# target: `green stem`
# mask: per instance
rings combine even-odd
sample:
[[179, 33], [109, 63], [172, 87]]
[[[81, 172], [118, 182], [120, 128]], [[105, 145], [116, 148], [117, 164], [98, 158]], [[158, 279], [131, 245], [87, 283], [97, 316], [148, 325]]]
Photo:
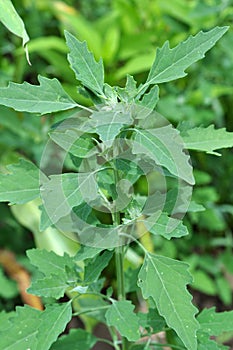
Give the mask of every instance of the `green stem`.
[[[115, 258], [116, 272], [117, 286], [118, 300], [125, 300], [126, 296], [125, 293], [124, 272], [124, 249], [123, 242], [124, 238], [120, 237], [119, 238], [119, 246], [115, 248]], [[113, 214], [113, 225], [118, 226], [120, 225], [120, 214], [116, 207]], [[124, 337], [122, 337], [122, 350], [127, 350], [129, 345], [128, 340]], [[118, 172], [114, 167], [114, 175], [115, 187], [118, 182], [119, 178], [118, 177]]]

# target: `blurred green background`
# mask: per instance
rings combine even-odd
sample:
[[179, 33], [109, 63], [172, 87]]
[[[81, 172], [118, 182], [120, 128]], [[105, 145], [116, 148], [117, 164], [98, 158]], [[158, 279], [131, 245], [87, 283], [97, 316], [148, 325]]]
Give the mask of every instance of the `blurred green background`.
[[[97, 59], [103, 57], [106, 73], [106, 83], [123, 86], [127, 72], [134, 76], [138, 82], [144, 81], [154, 58], [156, 49], [168, 39], [172, 47], [201, 30], [208, 30], [215, 26], [230, 25], [229, 31], [207, 55], [203, 60], [191, 66], [186, 77], [175, 82], [160, 85], [160, 99], [157, 110], [176, 126], [184, 121], [194, 126], [213, 124], [217, 127], [226, 127], [228, 131], [233, 131], [233, 0], [174, 0], [170, 1], [158, 0], [69, 0], [65, 1], [45, 0], [14, 0], [13, 4], [24, 22], [30, 38], [28, 46], [32, 66], [28, 65], [20, 39], [9, 32], [4, 26], [0, 24], [0, 87], [7, 86], [9, 81], [21, 83], [26, 81], [37, 85], [37, 74], [49, 77], [58, 77], [64, 88], [77, 102], [89, 105], [90, 101], [77, 93], [77, 82], [66, 59], [67, 49], [64, 38], [64, 29], [68, 30], [81, 40], [86, 40], [90, 49]], [[216, 305], [218, 311], [232, 309], [233, 273], [233, 239], [232, 235], [233, 223], [233, 192], [231, 187], [233, 178], [233, 154], [231, 149], [222, 151], [222, 157], [195, 152], [191, 153], [196, 183], [193, 195], [196, 202], [206, 206], [206, 211], [188, 214], [184, 220], [191, 234], [186, 238], [167, 241], [160, 237], [152, 238], [155, 252], [187, 261], [194, 276], [192, 291], [196, 302], [200, 307]], [[0, 172], [7, 172], [6, 165], [17, 161], [19, 156], [28, 158], [38, 164], [46, 141], [49, 128], [54, 121], [54, 116], [42, 117], [14, 111], [0, 106]], [[46, 232], [46, 239], [38, 230], [39, 216], [33, 205], [26, 206], [24, 211], [11, 210], [6, 204], [0, 204], [0, 246], [14, 252], [20, 262], [26, 266], [25, 250], [30, 247], [44, 245], [60, 253], [63, 249], [76, 251], [74, 246], [68, 242], [60, 242], [54, 232]], [[21, 301], [15, 284], [1, 272], [0, 282], [9, 283], [8, 292], [0, 292], [0, 309], [10, 310]]]

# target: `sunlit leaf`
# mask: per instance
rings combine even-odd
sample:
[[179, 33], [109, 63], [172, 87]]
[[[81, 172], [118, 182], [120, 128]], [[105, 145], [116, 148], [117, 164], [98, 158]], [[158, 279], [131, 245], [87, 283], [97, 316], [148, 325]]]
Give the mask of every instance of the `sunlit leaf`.
[[150, 296], [154, 301], [160, 315], [164, 317], [168, 326], [174, 329], [188, 350], [197, 350], [197, 342], [196, 333], [199, 327], [199, 325], [195, 318], [197, 310], [191, 302], [192, 297], [187, 290], [186, 285], [192, 282], [191, 276], [187, 270], [188, 265], [182, 262], [165, 257], [147, 253], [142, 267], [139, 273], [139, 277], [138, 284], [142, 291], [143, 297], [147, 300]]
[[115, 302], [110, 306], [105, 315], [107, 321], [107, 325], [116, 327], [116, 328], [122, 336], [126, 337], [129, 341], [134, 341], [138, 340], [140, 336], [139, 331], [139, 321], [136, 315], [133, 311], [134, 307], [130, 301], [119, 301]]

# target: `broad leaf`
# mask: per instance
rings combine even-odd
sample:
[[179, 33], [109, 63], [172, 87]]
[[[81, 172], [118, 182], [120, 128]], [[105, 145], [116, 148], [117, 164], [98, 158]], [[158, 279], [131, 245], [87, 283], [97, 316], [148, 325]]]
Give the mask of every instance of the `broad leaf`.
[[66, 350], [70, 349], [75, 350], [81, 350], [79, 349], [85, 350], [89, 350], [93, 348], [93, 347], [96, 343], [98, 339], [93, 335], [86, 331], [82, 329], [71, 329], [68, 335], [63, 335], [63, 336], [59, 338], [57, 342], [53, 344], [50, 350]]
[[78, 80], [80, 80], [83, 85], [101, 96], [105, 95], [103, 94], [104, 79], [104, 71], [102, 59], [98, 62], [95, 61], [93, 54], [89, 52], [86, 42], [81, 42], [68, 32], [65, 32], [66, 39], [67, 45], [70, 50], [70, 54], [68, 54], [68, 60], [70, 63], [71, 67], [74, 71]]
[[20, 159], [20, 162], [17, 164], [9, 165], [7, 168], [10, 174], [0, 174], [0, 201], [8, 202], [11, 204], [22, 204], [30, 201], [37, 197], [39, 197], [40, 175], [45, 179], [45, 177], [36, 166], [32, 163], [24, 159]]
[[134, 310], [134, 306], [132, 305], [131, 301], [125, 301], [119, 301], [115, 302], [111, 305], [107, 311], [105, 316], [107, 321], [107, 325], [109, 326], [113, 326], [118, 330], [121, 335], [122, 336], [126, 337], [129, 341], [136, 341], [140, 338], [139, 329], [139, 321], [136, 315], [133, 310]]
[[149, 158], [154, 160], [156, 164], [164, 167], [168, 169], [170, 173], [184, 180], [190, 184], [194, 184], [194, 180], [192, 172], [192, 167], [189, 162], [189, 156], [184, 153], [184, 146], [182, 140], [179, 136], [178, 132], [170, 125], [159, 128], [147, 130], [138, 129], [134, 129], [134, 136], [133, 153], [137, 154], [142, 153], [146, 154]]
[[71, 98], [63, 89], [60, 83], [57, 79], [49, 79], [41, 76], [37, 76], [40, 84], [39, 86], [28, 84], [30, 83], [25, 82], [22, 84], [18, 84], [10, 82], [8, 87], [4, 88], [0, 88], [0, 104], [10, 107], [18, 111], [23, 111], [31, 113], [37, 113], [42, 114], [50, 113], [73, 108], [78, 106]]
[[148, 309], [150, 310], [146, 313], [138, 313], [138, 314], [140, 325], [141, 326], [146, 329], [147, 328], [148, 329], [152, 328], [153, 329], [153, 333], [157, 333], [163, 331], [166, 326], [166, 323], [163, 317], [159, 315], [158, 311], [155, 309]]
[[229, 349], [228, 345], [227, 347], [226, 347], [222, 345], [217, 343], [215, 340], [211, 339], [210, 338], [209, 334], [204, 332], [198, 331], [198, 350], [220, 350]]
[[31, 249], [26, 251], [27, 255], [30, 260], [31, 264], [32, 264], [38, 268], [45, 276], [49, 277], [52, 275], [64, 275], [66, 267], [67, 267], [71, 270], [75, 270], [77, 267], [73, 259], [66, 253], [62, 256], [56, 254], [52, 251], [48, 251], [44, 249]]
[[24, 47], [29, 40], [29, 38], [25, 28], [24, 24], [22, 20], [19, 16], [14, 7], [11, 0], [3, 0], [5, 1], [0, 1], [0, 21], [13, 33], [18, 36], [22, 38], [23, 42]]
[[217, 129], [214, 128], [214, 124], [207, 127], [208, 128], [199, 127], [189, 130], [181, 134], [186, 148], [200, 151], [204, 151], [212, 154], [219, 155], [218, 153], [213, 150], [230, 147], [233, 147], [233, 132], [227, 132], [225, 128]]
[[144, 221], [145, 226], [146, 226], [151, 233], [155, 235], [160, 235], [164, 237], [169, 240], [174, 237], [178, 238], [181, 237], [188, 235], [189, 233], [186, 226], [183, 225], [181, 220], [176, 219], [168, 216], [166, 213], [162, 212], [157, 220], [157, 217], [154, 224], [153, 220], [153, 216], [150, 217]]
[[165, 257], [147, 253], [142, 267], [139, 273], [139, 277], [138, 284], [142, 291], [143, 297], [147, 300], [150, 296], [154, 301], [159, 312], [165, 319], [168, 326], [174, 329], [188, 350], [197, 350], [197, 344], [196, 333], [199, 327], [199, 325], [195, 318], [197, 310], [191, 302], [192, 297], [186, 289], [186, 285], [192, 282], [191, 276], [187, 270], [188, 265], [182, 262]]
[[229, 332], [233, 331], [233, 311], [217, 312], [215, 312], [215, 308], [213, 307], [209, 309], [204, 309], [198, 316], [197, 318], [199, 322], [201, 327], [201, 331], [209, 334], [209, 336], [218, 336], [225, 332]]
[[41, 195], [43, 200], [43, 204], [48, 215], [52, 223], [56, 223], [60, 218], [64, 217], [72, 212], [72, 208], [79, 205], [83, 202], [87, 202], [93, 200], [98, 197], [98, 190], [96, 182], [94, 173], [66, 173], [61, 175], [52, 175], [49, 177], [50, 181], [46, 182], [41, 188]]
[[79, 261], [94, 257], [102, 251], [102, 248], [98, 248], [89, 246], [81, 245], [81, 247], [73, 259]]
[[28, 289], [28, 292], [35, 295], [47, 297], [52, 297], [57, 299], [63, 296], [68, 287], [76, 285], [79, 278], [79, 270], [73, 259], [65, 253], [64, 256], [60, 256], [51, 251], [42, 250], [38, 249], [27, 250], [27, 254], [32, 264], [35, 265], [44, 276], [42, 279], [33, 280], [31, 285]]
[[103, 254], [99, 255], [88, 264], [85, 268], [85, 273], [84, 282], [87, 283], [93, 282], [97, 280], [99, 277], [104, 268], [107, 266], [111, 258], [112, 258], [113, 252], [107, 251], [106, 250]]
[[190, 66], [190, 65], [204, 57], [206, 52], [215, 45], [215, 44], [224, 34], [228, 29], [228, 27], [215, 27], [215, 28], [205, 33], [201, 32], [194, 36], [190, 36], [187, 40], [179, 44], [174, 48], [170, 49], [168, 40], [166, 41], [162, 48], [157, 49], [156, 56], [155, 60], [152, 66], [147, 79], [145, 85], [156, 84], [173, 80], [183, 77], [188, 74], [184, 70]]
[[71, 302], [66, 303], [49, 305], [43, 312], [27, 306], [21, 307], [17, 307], [15, 312], [12, 318], [10, 318], [10, 326], [7, 331], [0, 328], [1, 348], [5, 350], [23, 350], [27, 349], [42, 350], [49, 350], [52, 344], [64, 330], [68, 322], [70, 321], [72, 314]]
[[41, 318], [41, 323], [39, 328], [38, 341], [37, 345], [36, 350], [41, 350], [41, 349], [45, 350], [50, 349], [51, 345], [55, 342], [60, 334], [64, 331], [67, 324], [71, 319], [72, 313], [71, 301], [68, 302], [57, 304], [48, 305], [45, 310], [41, 315], [40, 320]]
[[105, 142], [106, 141], [108, 141], [107, 144], [109, 146], [112, 144], [115, 138], [116, 137], [123, 126], [129, 125], [133, 122], [132, 121], [130, 114], [122, 109], [121, 105], [120, 108], [116, 108], [110, 111], [102, 110], [93, 113], [91, 117], [92, 124], [96, 129], [96, 131], [99, 135], [101, 140]]
[[[137, 101], [137, 105], [138, 104], [148, 110], [148, 114], [155, 108], [159, 100], [159, 89], [158, 85], [154, 85], [148, 93], [143, 95], [143, 98], [139, 101]], [[145, 112], [141, 112], [144, 114], [145, 114]]]
[[27, 289], [27, 292], [34, 295], [45, 297], [49, 297], [53, 298], [58, 299], [64, 296], [65, 292], [69, 286], [67, 282], [68, 278], [68, 275], [65, 279], [63, 276], [55, 275], [50, 276], [52, 277], [47, 277], [42, 279], [38, 279], [32, 282], [31, 286]]

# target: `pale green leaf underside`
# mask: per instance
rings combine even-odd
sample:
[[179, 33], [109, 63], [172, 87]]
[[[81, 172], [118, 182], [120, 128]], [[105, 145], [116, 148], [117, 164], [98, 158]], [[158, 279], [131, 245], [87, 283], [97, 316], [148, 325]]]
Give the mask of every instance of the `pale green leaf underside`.
[[65, 91], [60, 83], [57, 79], [49, 79], [38, 75], [38, 78], [40, 85], [32, 85], [26, 82], [22, 84], [18, 84], [10, 82], [8, 87], [4, 88], [0, 88], [0, 104], [10, 107], [18, 111], [22, 111], [32, 113], [38, 113], [42, 115], [48, 113], [56, 112], [58, 111], [65, 110], [77, 107], [77, 105]]
[[139, 321], [136, 315], [133, 311], [134, 307], [131, 302], [132, 301], [128, 301], [124, 300], [126, 301], [118, 301], [113, 303], [108, 309], [105, 316], [107, 321], [108, 326], [112, 326], [116, 328], [122, 336], [126, 337], [129, 341], [136, 341], [138, 340], [140, 336], [139, 331]]
[[183, 134], [181, 134], [183, 140], [187, 149], [202, 151], [218, 155], [219, 154], [213, 151], [223, 148], [233, 147], [233, 132], [227, 132], [225, 128], [217, 129], [214, 128], [214, 124], [207, 127], [208, 128], [198, 127], [187, 131]]
[[65, 30], [66, 43], [70, 50], [70, 54], [68, 54], [68, 60], [70, 63], [71, 67], [75, 73], [77, 78], [83, 85], [99, 95], [104, 95], [103, 91], [104, 81], [104, 71], [102, 59], [98, 62], [96, 62], [92, 53], [88, 50], [86, 42], [81, 42], [77, 39], [71, 34]]
[[13, 5], [11, 0], [2, 0], [4, 1], [0, 1], [0, 20], [8, 29], [9, 30], [16, 35], [22, 38], [23, 42], [23, 47], [29, 40], [29, 38], [22, 20], [16, 11]]
[[[7, 169], [9, 170], [10, 174], [0, 174], [0, 201], [7, 202], [11, 204], [22, 204], [30, 201], [39, 196], [40, 170], [32, 163], [24, 159], [20, 159], [20, 162], [17, 164], [9, 165]], [[40, 175], [44, 177], [43, 173]]]
[[148, 76], [147, 80], [145, 85], [156, 84], [166, 82], [180, 78], [186, 75], [185, 71], [190, 65], [204, 57], [206, 52], [215, 45], [215, 44], [224, 34], [228, 29], [228, 27], [215, 27], [215, 28], [205, 33], [201, 32], [194, 36], [190, 36], [187, 40], [179, 44], [174, 48], [170, 49], [168, 40], [166, 41], [162, 48], [157, 49], [156, 57]]
[[191, 302], [192, 297], [186, 289], [186, 285], [192, 281], [191, 276], [187, 270], [187, 264], [166, 257], [154, 255], [147, 253], [142, 267], [139, 273], [139, 279], [138, 284], [142, 291], [143, 297], [146, 299], [152, 297], [160, 314], [165, 318], [169, 327], [173, 328], [181, 339], [188, 350], [197, 350], [197, 344], [196, 333], [199, 327], [199, 325], [195, 318], [197, 310]]

